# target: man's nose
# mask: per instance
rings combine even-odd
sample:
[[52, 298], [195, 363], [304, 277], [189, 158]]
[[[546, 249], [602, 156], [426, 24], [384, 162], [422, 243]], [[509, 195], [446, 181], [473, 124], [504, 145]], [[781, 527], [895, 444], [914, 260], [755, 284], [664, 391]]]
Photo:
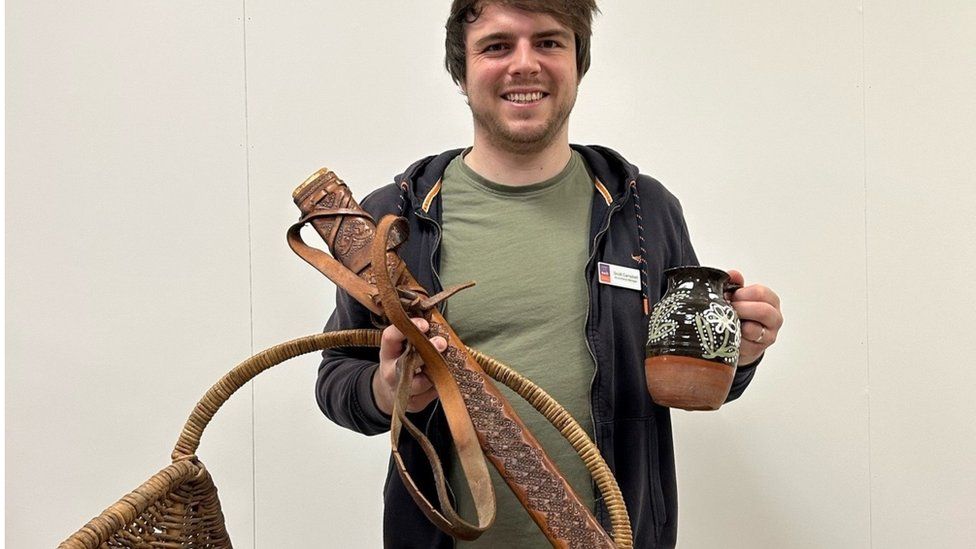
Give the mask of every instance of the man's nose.
[[526, 76], [535, 76], [540, 70], [540, 66], [537, 52], [531, 43], [525, 42], [520, 42], [515, 49], [510, 70], [513, 75]]

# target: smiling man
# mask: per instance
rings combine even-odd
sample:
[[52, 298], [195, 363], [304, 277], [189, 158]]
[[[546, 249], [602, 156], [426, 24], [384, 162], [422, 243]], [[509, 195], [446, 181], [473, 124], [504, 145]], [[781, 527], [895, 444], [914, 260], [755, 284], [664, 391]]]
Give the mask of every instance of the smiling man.
[[500, 159], [508, 157], [545, 159], [554, 162], [558, 173], [568, 160], [568, 120], [576, 99], [579, 76], [576, 65], [575, 42], [573, 33], [546, 13], [527, 13], [497, 5], [488, 5], [466, 28], [465, 75], [458, 82], [468, 99], [475, 125], [474, 145], [464, 162], [477, 171], [489, 169]]
[[[475, 279], [479, 285], [452, 298], [443, 312], [465, 343], [499, 359], [537, 383], [560, 402], [590, 434], [614, 472], [627, 503], [637, 548], [672, 547], [676, 543], [677, 495], [669, 409], [655, 405], [647, 394], [643, 366], [649, 307], [662, 296], [665, 268], [697, 263], [679, 203], [659, 182], [645, 175], [608, 147], [569, 145], [569, 122], [580, 82], [588, 68], [592, 17], [597, 10], [594, 0], [454, 0], [446, 27], [446, 67], [471, 107], [474, 130], [472, 145], [421, 159], [361, 204], [377, 219], [391, 212], [406, 217], [412, 234], [400, 253], [415, 277], [432, 293], [453, 284]], [[324, 413], [338, 424], [369, 435], [388, 431], [396, 378], [395, 364], [404, 347], [402, 334], [393, 326], [385, 329], [379, 354], [342, 349], [326, 352], [317, 380], [317, 399]], [[766, 348], [774, 342], [782, 320], [778, 296], [763, 285], [751, 285], [735, 292], [733, 304], [743, 321], [740, 363], [728, 400], [736, 399], [749, 383]], [[435, 528], [417, 508], [391, 463], [385, 490], [384, 540], [387, 547], [452, 547], [456, 542]], [[409, 410], [442, 455], [461, 514], [473, 518], [473, 500], [466, 490], [435, 389], [422, 373], [413, 380]], [[511, 403], [597, 518], [609, 529], [607, 510], [595, 494], [588, 473], [567, 442], [525, 403], [515, 398]], [[548, 543], [499, 477], [493, 476], [499, 508], [495, 525], [470, 547], [549, 547]], [[340, 290], [327, 330], [371, 327], [369, 312]], [[406, 438], [400, 450], [421, 490], [433, 501], [433, 481], [420, 445]], [[609, 267], [629, 275], [629, 283], [598, 274]], [[436, 336], [431, 341], [443, 352], [447, 342]], [[733, 282], [743, 283], [742, 274], [732, 271]]]

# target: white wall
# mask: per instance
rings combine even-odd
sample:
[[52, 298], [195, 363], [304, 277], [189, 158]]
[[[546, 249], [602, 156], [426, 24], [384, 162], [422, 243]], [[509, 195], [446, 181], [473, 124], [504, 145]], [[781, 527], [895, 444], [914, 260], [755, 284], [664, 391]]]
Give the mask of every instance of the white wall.
[[[976, 262], [973, 142], [976, 124], [976, 6], [971, 2], [651, 2], [605, 2], [595, 30], [593, 68], [583, 82], [571, 132], [573, 142], [610, 144], [681, 197], [699, 256], [706, 264], [738, 268], [782, 295], [787, 324], [745, 397], [716, 413], [675, 413], [681, 509], [680, 547], [973, 547], [976, 543], [975, 421], [971, 280]], [[470, 142], [469, 114], [441, 65], [446, 1], [371, 2], [7, 2], [6, 541], [10, 547], [51, 547], [166, 464], [182, 423], [200, 395], [233, 364], [270, 345], [319, 330], [333, 305], [331, 285], [289, 251], [283, 233], [296, 216], [289, 192], [322, 164], [337, 170], [361, 198], [419, 156]], [[387, 438], [364, 438], [330, 424], [317, 410], [312, 391], [317, 361], [309, 356], [265, 373], [228, 403], [205, 434], [199, 455], [216, 478], [231, 534], [237, 547], [378, 546]]]

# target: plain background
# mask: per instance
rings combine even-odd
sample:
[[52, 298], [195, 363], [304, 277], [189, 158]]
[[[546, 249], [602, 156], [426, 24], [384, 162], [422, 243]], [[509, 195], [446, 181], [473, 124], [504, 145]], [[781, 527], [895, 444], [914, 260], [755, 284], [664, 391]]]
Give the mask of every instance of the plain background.
[[[781, 294], [787, 323], [744, 398], [714, 413], [674, 413], [681, 508], [679, 545], [683, 548], [976, 547], [976, 407], [973, 403], [976, 303], [973, 299], [976, 107], [976, 4], [968, 0], [771, 2], [605, 0], [595, 26], [592, 70], [583, 81], [571, 128], [572, 142], [609, 144], [680, 197], [702, 262], [744, 271], [748, 282], [763, 282]], [[52, 547], [166, 464], [182, 423], [205, 390], [236, 363], [267, 346], [319, 331], [333, 306], [333, 286], [288, 250], [284, 230], [298, 217], [289, 194], [309, 173], [327, 164], [362, 198], [420, 156], [471, 143], [470, 113], [441, 65], [447, 2], [35, 1], [6, 2], [6, 343], [6, 543], [12, 547]], [[380, 546], [381, 493], [388, 455], [386, 436], [368, 438], [340, 429], [320, 415], [312, 395], [318, 359], [309, 355], [265, 373], [233, 397], [207, 430], [198, 454], [217, 481], [230, 534], [238, 548]]]

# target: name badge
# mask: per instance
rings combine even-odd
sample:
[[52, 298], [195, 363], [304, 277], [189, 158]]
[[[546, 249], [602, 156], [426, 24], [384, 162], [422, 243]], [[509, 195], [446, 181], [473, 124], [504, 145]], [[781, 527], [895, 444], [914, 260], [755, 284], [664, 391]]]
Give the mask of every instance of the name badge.
[[598, 278], [600, 283], [640, 291], [640, 270], [602, 262], [598, 262]]

